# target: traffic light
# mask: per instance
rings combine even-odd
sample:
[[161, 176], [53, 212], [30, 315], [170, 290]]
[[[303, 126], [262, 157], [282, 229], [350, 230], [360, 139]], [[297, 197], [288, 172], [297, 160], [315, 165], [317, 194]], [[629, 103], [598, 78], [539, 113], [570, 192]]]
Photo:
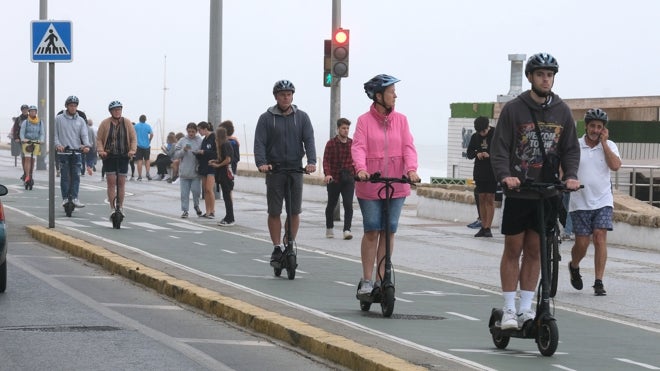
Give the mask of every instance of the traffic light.
[[349, 43], [350, 39], [349, 34], [349, 30], [338, 28], [334, 33], [331, 42], [331, 68], [332, 76], [337, 77], [348, 77], [349, 52]]
[[327, 39], [324, 42], [324, 64], [323, 85], [326, 87], [331, 87], [333, 79], [331, 69], [331, 51], [332, 47], [331, 44], [331, 40]]

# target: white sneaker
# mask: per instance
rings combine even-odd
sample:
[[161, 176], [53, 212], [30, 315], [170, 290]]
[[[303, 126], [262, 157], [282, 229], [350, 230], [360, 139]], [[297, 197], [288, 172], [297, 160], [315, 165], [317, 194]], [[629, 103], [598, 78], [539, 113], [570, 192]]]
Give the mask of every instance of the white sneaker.
[[513, 329], [517, 329], [518, 327], [517, 315], [516, 315], [515, 311], [516, 310], [506, 309], [507, 308], [503, 309], [503, 313], [500, 326], [502, 330]]
[[80, 202], [77, 198], [73, 200], [73, 202], [75, 206], [75, 207], [80, 208], [84, 208], [85, 206], [85, 204], [80, 203]]
[[347, 230], [343, 231], [343, 236], [344, 240], [351, 240], [353, 238], [352, 234], [350, 230]]
[[529, 320], [533, 320], [534, 319], [536, 315], [535, 311], [531, 309], [528, 309], [520, 313], [517, 314], [517, 318], [518, 328], [522, 328], [523, 324]]
[[326, 235], [325, 233], [326, 238], [334, 238], [334, 234], [333, 229], [326, 229]]
[[179, 178], [177, 177], [173, 182], [172, 180], [172, 184], [178, 184], [179, 182]]
[[373, 290], [373, 283], [369, 280], [365, 280], [361, 279], [360, 282], [357, 292], [358, 295], [371, 294]]

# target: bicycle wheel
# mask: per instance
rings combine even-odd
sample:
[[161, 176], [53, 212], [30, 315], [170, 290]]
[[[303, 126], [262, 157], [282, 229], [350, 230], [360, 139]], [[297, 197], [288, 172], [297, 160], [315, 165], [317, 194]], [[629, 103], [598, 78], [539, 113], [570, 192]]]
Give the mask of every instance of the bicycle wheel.
[[556, 294], [558, 285], [558, 281], [559, 263], [561, 259], [559, 248], [559, 244], [560, 234], [558, 225], [556, 225], [553, 232], [547, 239], [547, 244], [548, 254], [550, 265], [550, 270], [549, 274], [551, 279], [549, 297], [554, 298]]

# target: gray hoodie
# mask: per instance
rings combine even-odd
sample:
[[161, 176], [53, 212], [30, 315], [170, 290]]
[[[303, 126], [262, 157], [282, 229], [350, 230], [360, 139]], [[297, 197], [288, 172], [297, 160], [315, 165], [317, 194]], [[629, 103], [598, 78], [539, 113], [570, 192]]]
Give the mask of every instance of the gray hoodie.
[[292, 105], [293, 113], [284, 116], [275, 104], [259, 117], [255, 133], [254, 145], [255, 163], [257, 167], [268, 164], [278, 165], [285, 168], [302, 167], [302, 158], [307, 155], [307, 164], [316, 165], [316, 153], [313, 128], [308, 115], [303, 111]]
[[55, 147], [62, 146], [62, 147], [79, 148], [82, 146], [90, 147], [88, 128], [84, 119], [77, 113], [72, 116], [69, 116], [66, 111], [56, 116], [55, 121], [54, 143]]
[[[197, 170], [198, 162], [194, 152], [199, 150], [201, 148], [202, 138], [197, 134], [193, 140], [187, 136], [180, 139], [175, 146], [173, 157], [175, 159], [181, 159], [179, 167], [179, 177], [186, 179], [191, 179], [199, 177]], [[191, 146], [189, 150], [185, 152], [184, 147], [189, 144]]]

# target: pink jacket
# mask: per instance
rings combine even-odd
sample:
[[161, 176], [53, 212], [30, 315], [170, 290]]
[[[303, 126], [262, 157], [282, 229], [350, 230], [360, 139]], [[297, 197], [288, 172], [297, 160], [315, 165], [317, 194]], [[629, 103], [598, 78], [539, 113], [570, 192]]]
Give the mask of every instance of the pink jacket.
[[[417, 171], [418, 166], [416, 149], [406, 116], [393, 110], [388, 116], [381, 115], [372, 103], [370, 111], [360, 116], [357, 121], [356, 128], [353, 138], [352, 155], [356, 172], [364, 170], [371, 174], [379, 171], [383, 177], [400, 177], [412, 170]], [[356, 194], [358, 198], [369, 200], [380, 200], [378, 192], [384, 184], [365, 182], [356, 182]], [[395, 183], [393, 198], [400, 198], [410, 195], [410, 186], [407, 184]], [[384, 198], [384, 192], [380, 192]]]

